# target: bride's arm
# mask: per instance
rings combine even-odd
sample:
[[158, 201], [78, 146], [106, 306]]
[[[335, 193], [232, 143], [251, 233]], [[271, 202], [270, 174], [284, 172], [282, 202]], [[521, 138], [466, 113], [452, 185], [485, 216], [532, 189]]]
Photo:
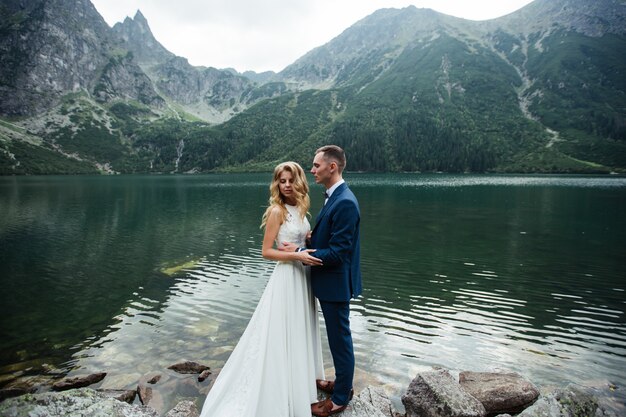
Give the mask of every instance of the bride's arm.
[[321, 261], [318, 259], [310, 255], [310, 253], [316, 251], [312, 249], [309, 249], [298, 252], [291, 252], [281, 251], [273, 247], [281, 225], [281, 213], [279, 208], [275, 207], [271, 211], [267, 219], [265, 227], [265, 231], [262, 248], [262, 256], [267, 259], [277, 261], [299, 261], [307, 265], [321, 265]]

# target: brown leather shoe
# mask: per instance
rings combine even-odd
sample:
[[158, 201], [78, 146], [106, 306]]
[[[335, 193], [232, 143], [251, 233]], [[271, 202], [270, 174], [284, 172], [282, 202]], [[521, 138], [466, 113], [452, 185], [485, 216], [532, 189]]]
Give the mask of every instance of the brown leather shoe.
[[320, 380], [316, 380], [316, 385], [318, 389], [331, 395], [334, 391], [334, 387], [335, 383], [334, 381]]
[[328, 417], [332, 415], [340, 413], [346, 409], [347, 405], [340, 406], [333, 410], [333, 403], [331, 398], [327, 398], [327, 399], [316, 403], [311, 406], [311, 412], [314, 416], [321, 417]]

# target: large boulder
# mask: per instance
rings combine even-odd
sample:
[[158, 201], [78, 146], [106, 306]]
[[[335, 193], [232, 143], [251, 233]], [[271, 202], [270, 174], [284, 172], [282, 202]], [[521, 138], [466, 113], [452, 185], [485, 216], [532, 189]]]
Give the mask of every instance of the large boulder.
[[518, 417], [617, 417], [616, 414], [599, 406], [596, 397], [592, 394], [574, 385], [569, 384], [565, 389], [557, 389], [539, 398], [534, 404], [516, 416]]
[[447, 370], [436, 370], [418, 374], [410, 384], [406, 392], [402, 397], [402, 401], [405, 407], [407, 417], [486, 417], [486, 411], [481, 402], [462, 389], [458, 382], [453, 378]]
[[518, 413], [532, 404], [539, 397], [539, 391], [533, 384], [526, 380], [516, 373], [498, 373], [476, 372], [465, 371], [460, 373], [459, 378], [459, 382], [462, 388], [482, 403], [486, 410], [488, 416], [493, 416], [504, 413]]
[[340, 414], [341, 417], [386, 417], [381, 410], [377, 409], [372, 403], [368, 401], [368, 398], [361, 398], [360, 395], [356, 395], [350, 402], [348, 406], [345, 411]]
[[158, 417], [158, 413], [153, 409], [149, 407], [134, 405], [119, 401], [107, 395], [88, 388], [67, 390], [62, 392], [49, 392], [38, 394], [29, 394], [6, 400], [0, 404], [0, 416], [7, 417], [72, 417], [79, 416], [102, 417]]

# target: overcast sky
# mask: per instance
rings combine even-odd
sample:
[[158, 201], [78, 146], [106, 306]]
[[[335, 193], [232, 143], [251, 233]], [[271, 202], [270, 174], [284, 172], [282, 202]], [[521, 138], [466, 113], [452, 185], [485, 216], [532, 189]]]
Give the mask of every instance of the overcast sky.
[[412, 4], [419, 8], [430, 8], [449, 15], [474, 20], [484, 20], [498, 17], [512, 12], [531, 2], [530, 0], [292, 0], [90, 0], [110, 26], [128, 17], [133, 17], [138, 9], [145, 16], [155, 37], [166, 49], [179, 56], [187, 58], [192, 65], [222, 68], [232, 67], [241, 72], [248, 70], [259, 72], [270, 70], [278, 72], [312, 49], [328, 42], [359, 20], [381, 8], [402, 8]]

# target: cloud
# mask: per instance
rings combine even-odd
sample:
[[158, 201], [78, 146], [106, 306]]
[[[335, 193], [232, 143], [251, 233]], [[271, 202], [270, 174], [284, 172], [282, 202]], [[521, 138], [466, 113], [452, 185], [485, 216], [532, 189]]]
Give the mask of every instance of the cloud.
[[431, 8], [443, 13], [476, 20], [492, 18], [509, 13], [527, 4], [531, 0], [475, 0], [471, 2], [464, 0], [321, 0], [211, 0], [207, 1], [193, 0], [91, 0], [110, 26], [128, 16], [133, 16], [138, 9], [144, 14], [157, 40], [173, 53], [186, 58], [194, 65], [212, 66], [218, 68], [233, 67], [239, 71], [252, 70], [259, 72], [267, 70], [279, 71], [312, 49], [328, 42], [359, 20], [381, 8], [402, 8], [412, 4], [418, 7]]

